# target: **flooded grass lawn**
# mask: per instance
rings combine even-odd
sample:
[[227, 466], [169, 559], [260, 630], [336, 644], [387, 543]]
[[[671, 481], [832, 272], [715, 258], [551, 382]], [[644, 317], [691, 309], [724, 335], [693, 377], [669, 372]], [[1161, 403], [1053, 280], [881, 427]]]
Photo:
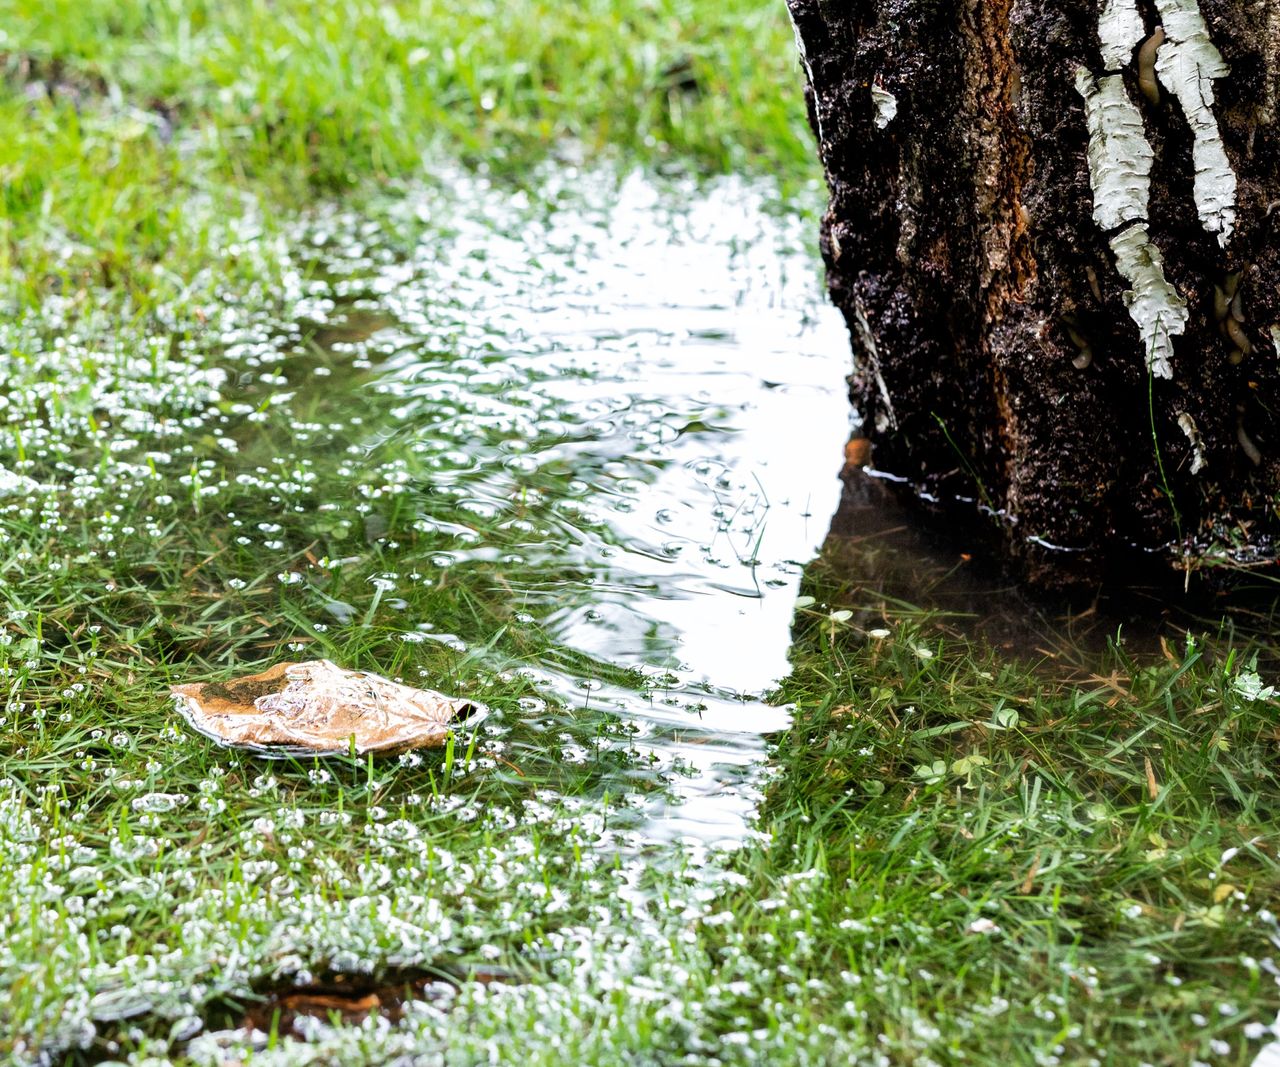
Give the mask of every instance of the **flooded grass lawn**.
[[[1252, 1063], [1278, 1015], [1277, 702], [1251, 647], [1225, 629], [1135, 649], [1076, 642], [1002, 591], [969, 602], [1016, 623], [1012, 643], [941, 596], [954, 557], [919, 550], [837, 470], [848, 427], [846, 332], [822, 296], [810, 180], [781, 4], [731, 16], [709, 5], [588, 5], [573, 18], [526, 4], [460, 16], [421, 6], [233, 5], [222, 19], [200, 4], [86, 4], [12, 13], [0, 123], [25, 150], [4, 201], [5, 313], [0, 319], [0, 682], [0, 1056], [21, 1064], [672, 1063]], [[322, 657], [485, 704], [442, 748], [388, 757], [275, 758], [224, 748], [189, 729], [167, 698], [168, 686]], [[620, 68], [601, 88], [601, 55]]]

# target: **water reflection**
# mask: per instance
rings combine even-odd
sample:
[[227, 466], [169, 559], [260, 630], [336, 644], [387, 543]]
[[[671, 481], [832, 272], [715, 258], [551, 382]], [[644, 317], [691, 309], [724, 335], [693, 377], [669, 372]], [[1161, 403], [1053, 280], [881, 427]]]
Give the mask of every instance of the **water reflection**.
[[[749, 767], [763, 755], [764, 734], [786, 727], [787, 712], [762, 700], [788, 670], [789, 627], [801, 570], [820, 546], [839, 497], [838, 464], [847, 429], [847, 336], [839, 316], [825, 301], [807, 226], [769, 216], [770, 189], [730, 180], [702, 188], [659, 189], [645, 179], [579, 176], [572, 191], [550, 192], [551, 207], [467, 179], [446, 245], [435, 227], [411, 253], [387, 261], [329, 239], [323, 257], [335, 310], [322, 318], [326, 341], [362, 336], [362, 356], [373, 364], [363, 386], [389, 401], [365, 428], [369, 453], [390, 441], [422, 463], [404, 474], [419, 509], [417, 529], [438, 545], [417, 570], [448, 570], [452, 582], [498, 582], [515, 610], [541, 627], [551, 642], [524, 670], [546, 694], [573, 708], [613, 711], [640, 726], [638, 741], [679, 771], [676, 803], [654, 801], [654, 836], [691, 835], [705, 841], [740, 838], [756, 800]], [[629, 669], [636, 684], [617, 681]]]
[[[846, 466], [840, 501], [818, 560], [806, 569], [806, 592], [854, 614], [853, 622], [866, 630], [904, 616], [928, 613], [934, 624], [983, 641], [1058, 680], [1077, 681], [1093, 677], [1113, 644], [1140, 662], [1164, 656], [1162, 641], [1180, 646], [1188, 630], [1211, 635], [1223, 626], [1221, 604], [1212, 617], [1204, 615], [1204, 596], [1179, 596], [1166, 575], [1162, 584], [1139, 572], [1068, 596], [1036, 598], [1011, 582], [999, 566], [993, 531], [978, 520], [939, 522], [936, 514], [925, 514], [897, 484], [860, 463]], [[870, 449], [854, 449], [863, 463], [871, 460]], [[1237, 614], [1248, 611], [1246, 604], [1234, 604]]]

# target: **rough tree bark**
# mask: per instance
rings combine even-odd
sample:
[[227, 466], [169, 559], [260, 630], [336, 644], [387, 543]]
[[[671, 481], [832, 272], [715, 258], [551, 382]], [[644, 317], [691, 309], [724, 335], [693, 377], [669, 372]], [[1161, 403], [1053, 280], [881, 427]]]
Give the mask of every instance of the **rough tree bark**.
[[849, 324], [855, 356], [851, 395], [873, 441], [875, 470], [905, 479], [923, 498], [989, 513], [1020, 573], [1047, 585], [1094, 579], [1139, 554], [1185, 568], [1225, 559], [1245, 564], [1274, 557], [1280, 476], [1280, 0], [788, 0], [808, 79], [810, 114], [831, 192], [821, 236], [830, 292]]

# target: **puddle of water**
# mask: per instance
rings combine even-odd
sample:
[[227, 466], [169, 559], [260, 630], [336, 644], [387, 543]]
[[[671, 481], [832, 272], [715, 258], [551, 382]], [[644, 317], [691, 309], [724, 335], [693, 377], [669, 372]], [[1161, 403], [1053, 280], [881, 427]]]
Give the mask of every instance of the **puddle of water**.
[[838, 588], [847, 591], [850, 601], [831, 606], [854, 609], [855, 621], [868, 628], [883, 625], [887, 617], [924, 610], [969, 638], [977, 638], [1061, 681], [1090, 679], [1116, 643], [1139, 663], [1163, 658], [1166, 646], [1180, 648], [1189, 632], [1212, 645], [1216, 637], [1274, 632], [1275, 590], [1259, 589], [1255, 598], [1239, 596], [1231, 603], [1215, 602], [1199, 590], [1181, 596], [1166, 582], [1132, 571], [1128, 585], [1103, 586], [1073, 601], [1034, 598], [1012, 584], [991, 558], [990, 531], [980, 527], [976, 516], [967, 524], [952, 520], [945, 529], [919, 506], [910, 504], [893, 482], [871, 469], [850, 468], [820, 561], [806, 569], [806, 585], [823, 596]]
[[851, 602], [831, 606], [854, 609], [856, 621], [868, 628], [884, 625], [887, 618], [918, 611], [933, 613], [941, 623], [955, 626], [967, 636], [980, 638], [1010, 655], [1034, 661], [1066, 644], [1097, 655], [1116, 631], [1111, 618], [1092, 611], [1082, 620], [1053, 613], [1048, 606], [1035, 603], [983, 556], [989, 551], [989, 532], [978, 527], [976, 521], [968, 528], [954, 522], [944, 531], [907, 503], [898, 487], [870, 470], [853, 467], [846, 470], [842, 495], [818, 566], [810, 568], [806, 577], [817, 592], [825, 593], [832, 587], [850, 590]]
[[[839, 497], [838, 465], [847, 430], [847, 335], [838, 314], [826, 304], [806, 226], [769, 215], [770, 190], [735, 181], [663, 191], [636, 175], [623, 180], [570, 175], [550, 210], [468, 178], [446, 250], [434, 228], [422, 244], [394, 257], [371, 255], [368, 243], [339, 223], [317, 227], [328, 291], [317, 294], [315, 319], [337, 377], [319, 379], [322, 403], [339, 413], [355, 388], [379, 398], [361, 424], [361, 446], [371, 454], [388, 441], [420, 458], [430, 489], [418, 495], [419, 528], [440, 546], [416, 568], [431, 580], [500, 582], [520, 612], [550, 639], [546, 651], [523, 668], [547, 696], [575, 708], [606, 709], [640, 726], [640, 742], [683, 771], [676, 785], [679, 802], [654, 801], [651, 833], [717, 842], [741, 837], [756, 801], [748, 767], [763, 756], [764, 735], [787, 726], [787, 711], [762, 699], [788, 671], [789, 626], [802, 565], [816, 555]], [[646, 684], [616, 684], [618, 671], [632, 671]], [[442, 210], [430, 202], [415, 205], [420, 217]], [[316, 389], [305, 375], [291, 385]]]

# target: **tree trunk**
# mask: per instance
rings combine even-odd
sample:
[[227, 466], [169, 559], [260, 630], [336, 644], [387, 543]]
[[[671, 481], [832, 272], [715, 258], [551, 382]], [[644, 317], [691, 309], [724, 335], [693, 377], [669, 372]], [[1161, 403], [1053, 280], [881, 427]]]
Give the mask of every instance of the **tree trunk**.
[[831, 193], [821, 237], [831, 296], [847, 318], [856, 359], [851, 396], [874, 442], [874, 470], [906, 481], [927, 501], [989, 514], [1019, 572], [1045, 585], [1096, 579], [1141, 555], [1177, 567], [1273, 559], [1280, 460], [1280, 126], [1280, 0], [788, 0], [807, 72], [810, 114]]

